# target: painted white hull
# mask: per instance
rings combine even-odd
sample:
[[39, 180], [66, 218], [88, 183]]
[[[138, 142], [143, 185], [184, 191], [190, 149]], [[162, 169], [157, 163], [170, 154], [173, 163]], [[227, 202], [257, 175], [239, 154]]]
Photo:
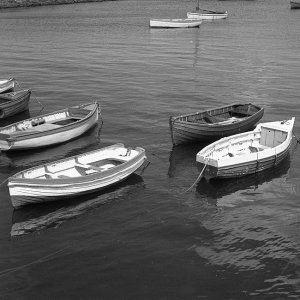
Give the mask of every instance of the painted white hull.
[[203, 20], [184, 19], [151, 19], [150, 22], [150, 27], [153, 28], [189, 28], [198, 27], [201, 25], [202, 21]]
[[[36, 174], [41, 173], [44, 166], [37, 167], [17, 173], [17, 174], [9, 178], [8, 186], [13, 207], [17, 208], [24, 205], [51, 201], [94, 192], [105, 188], [123, 180], [136, 171], [144, 162], [146, 158], [145, 151], [141, 148], [137, 148], [137, 150], [131, 150], [131, 157], [128, 157], [128, 161], [124, 161], [124, 163], [109, 170], [98, 172], [96, 171], [87, 175], [81, 176], [76, 175], [74, 176], [67, 170], [72, 177], [64, 176], [49, 179], [43, 178], [39, 179], [35, 178], [22, 178], [24, 172], [30, 176], [34, 173]], [[75, 157], [71, 157], [63, 160], [47, 164], [47, 168], [55, 168], [60, 165], [67, 165], [70, 170], [74, 165], [74, 161]], [[126, 153], [127, 148], [120, 144], [118, 144], [113, 146], [104, 148], [99, 150], [99, 156], [101, 156], [100, 151], [114, 147], [119, 148], [115, 151], [121, 151]], [[89, 153], [81, 155], [83, 157], [89, 155]], [[93, 155], [98, 155], [96, 149], [95, 154]], [[120, 158], [125, 156], [120, 154]]]
[[245, 175], [259, 172], [277, 165], [288, 155], [288, 151], [290, 147], [292, 139], [292, 131], [294, 122], [294, 118], [285, 123], [277, 122], [262, 123], [257, 125], [255, 130], [221, 139], [207, 146], [197, 153], [196, 161], [207, 166], [204, 175], [208, 178], [212, 178], [216, 177], [223, 178], [239, 177]]
[[188, 18], [190, 19], [211, 20], [224, 19], [228, 17], [228, 13], [227, 12], [221, 13], [204, 13], [192, 12], [188, 12], [187, 15]]
[[13, 91], [15, 86], [15, 80], [12, 78], [8, 79], [4, 79], [0, 80], [0, 93], [4, 93], [8, 91]]
[[[70, 125], [62, 126], [58, 126], [55, 128], [43, 131], [35, 131], [27, 130], [28, 134], [25, 129], [23, 134], [21, 130], [20, 135], [15, 135], [12, 133], [4, 135], [8, 132], [11, 125], [4, 127], [0, 129], [0, 150], [4, 151], [15, 150], [20, 150], [31, 149], [49, 146], [69, 141], [81, 135], [97, 124], [99, 119], [99, 110], [98, 105], [91, 114], [84, 119], [80, 120], [77, 125], [76, 123]], [[33, 123], [34, 119], [35, 118], [16, 123], [18, 127], [23, 122]], [[95, 106], [96, 104], [92, 104]]]

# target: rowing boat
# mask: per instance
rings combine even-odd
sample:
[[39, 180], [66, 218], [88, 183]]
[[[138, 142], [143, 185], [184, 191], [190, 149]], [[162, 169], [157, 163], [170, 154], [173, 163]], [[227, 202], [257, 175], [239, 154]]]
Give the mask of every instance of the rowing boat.
[[226, 11], [218, 11], [214, 10], [200, 9], [199, 4], [199, 0], [197, 0], [197, 3], [196, 10], [192, 12], [188, 12], [187, 15], [187, 17], [191, 19], [195, 19], [210, 20], [223, 19], [228, 17], [228, 12]]
[[143, 148], [137, 147], [133, 149], [126, 147], [122, 144], [114, 144], [114, 145], [92, 151], [60, 160], [48, 163], [19, 172], [8, 179], [8, 186], [12, 204], [15, 209], [25, 205], [58, 200], [64, 198], [71, 198], [75, 196], [91, 193], [95, 191], [100, 190], [117, 183], [123, 180], [133, 173], [142, 166], [146, 158], [145, 151]]
[[187, 19], [150, 19], [150, 27], [153, 28], [187, 28], [198, 27], [201, 25], [202, 21], [203, 20]]
[[292, 140], [293, 134], [292, 134], [295, 118], [288, 120], [263, 123], [258, 124], [254, 130], [221, 139], [207, 146], [197, 153], [196, 159], [202, 166], [203, 176], [208, 179], [215, 178], [229, 178], [238, 177], [263, 171], [272, 167], [276, 166], [287, 157]]
[[187, 18], [192, 19], [211, 20], [224, 19], [228, 17], [228, 12], [226, 11], [213, 11], [202, 9], [201, 9], [198, 11], [188, 12], [187, 14]]
[[24, 111], [28, 109], [31, 92], [30, 90], [23, 90], [21, 91], [13, 92], [2, 94], [0, 94], [0, 119], [3, 119], [8, 117], [19, 113]]
[[84, 104], [61, 110], [36, 117], [31, 118], [0, 128], [0, 150], [4, 151], [17, 150], [23, 150], [44, 147], [65, 142], [78, 137], [83, 134], [98, 123], [100, 108], [98, 101], [93, 103]]
[[15, 84], [15, 79], [13, 78], [9, 78], [11, 79], [0, 79], [0, 93], [4, 93], [11, 92], [14, 90]]
[[169, 120], [170, 131], [173, 145], [175, 145], [190, 142], [197, 142], [211, 140], [215, 140], [227, 136], [253, 129], [256, 124], [262, 117], [265, 109], [250, 103], [248, 104], [233, 104], [229, 105], [206, 110], [194, 113], [186, 114], [178, 116], [171, 116]]
[[291, 10], [292, 9], [300, 9], [300, 0], [291, 0], [290, 3]]

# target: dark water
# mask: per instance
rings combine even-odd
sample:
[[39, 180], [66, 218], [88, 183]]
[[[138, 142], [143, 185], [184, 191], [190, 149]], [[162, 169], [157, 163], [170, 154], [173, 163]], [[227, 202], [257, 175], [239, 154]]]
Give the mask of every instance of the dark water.
[[[172, 147], [168, 126], [168, 116], [235, 102], [253, 102], [266, 108], [262, 121], [279, 120], [296, 116], [294, 133], [300, 139], [300, 108], [300, 11], [290, 10], [289, 1], [277, 0], [237, 1], [202, 1], [202, 7], [229, 10], [228, 20], [203, 23], [199, 29], [177, 30], [149, 30], [148, 25], [150, 17], [184, 17], [186, 12], [195, 7], [195, 1], [167, 0], [129, 0], [123, 1], [9, 10], [0, 11], [0, 46], [1, 78], [16, 77], [23, 88], [31, 88], [33, 92], [30, 109], [30, 116], [38, 114], [41, 108], [39, 101], [45, 106], [43, 113], [97, 99], [101, 101], [104, 124], [77, 140], [49, 149], [0, 155], [0, 203], [0, 299], [299, 299], [300, 295], [300, 186], [300, 150], [295, 141], [287, 160], [276, 168], [260, 174], [234, 180], [208, 182], [202, 180], [192, 192], [184, 193], [200, 174], [194, 159], [203, 144]], [[53, 204], [36, 206], [13, 211], [5, 180], [17, 171], [36, 165], [122, 141], [129, 146], [145, 147], [150, 164], [142, 176], [134, 175], [121, 184], [104, 192]], [[8, 121], [29, 117], [27, 112]]]

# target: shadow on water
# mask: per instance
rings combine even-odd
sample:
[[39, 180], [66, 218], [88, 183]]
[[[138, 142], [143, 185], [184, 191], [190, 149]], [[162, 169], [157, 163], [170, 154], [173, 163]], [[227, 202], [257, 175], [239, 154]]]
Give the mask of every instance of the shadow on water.
[[50, 228], [56, 227], [65, 222], [87, 213], [98, 208], [100, 206], [109, 202], [122, 199], [128, 199], [132, 193], [143, 186], [143, 178], [137, 174], [133, 174], [124, 181], [119, 184], [101, 191], [86, 195], [74, 198], [70, 198], [58, 201], [48, 203], [32, 205], [13, 211], [12, 220], [11, 237], [24, 235]]
[[187, 168], [189, 166], [195, 165], [196, 167], [196, 154], [203, 148], [209, 144], [207, 143], [189, 143], [187, 144], [177, 145], [173, 147], [170, 153], [169, 160], [169, 165], [168, 174], [169, 178], [173, 178], [181, 174], [183, 170]]

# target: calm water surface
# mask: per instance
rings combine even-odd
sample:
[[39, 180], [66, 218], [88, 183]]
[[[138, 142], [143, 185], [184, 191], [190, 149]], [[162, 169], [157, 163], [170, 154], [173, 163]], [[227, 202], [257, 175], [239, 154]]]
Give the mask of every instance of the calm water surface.
[[[229, 19], [203, 23], [199, 29], [175, 30], [151, 30], [148, 26], [150, 17], [165, 18], [182, 17], [195, 6], [195, 1], [167, 0], [130, 0], [123, 1], [8, 10], [0, 11], [0, 46], [1, 78], [15, 77], [23, 88], [31, 88], [33, 93], [29, 111], [1, 123], [0, 125], [39, 114], [43, 103], [43, 113], [93, 100], [101, 102], [104, 123], [77, 140], [48, 149], [0, 155], [0, 236], [0, 299], [292, 299], [300, 299], [300, 186], [300, 148], [294, 143], [287, 160], [276, 168], [260, 174], [233, 180], [209, 182], [201, 181], [191, 193], [183, 192], [193, 184], [199, 173], [195, 160], [196, 153], [205, 145], [197, 144], [172, 147], [168, 125], [169, 116], [235, 102], [253, 102], [266, 108], [263, 121], [280, 120], [296, 116], [294, 133], [300, 139], [300, 32], [300, 11], [290, 10], [289, 1], [278, 0], [234, 1], [202, 0], [202, 7], [229, 10]], [[142, 175], [137, 174], [113, 188], [84, 197], [13, 211], [5, 179], [25, 168], [108, 145], [121, 141], [129, 146], [145, 147], [150, 164]]]

